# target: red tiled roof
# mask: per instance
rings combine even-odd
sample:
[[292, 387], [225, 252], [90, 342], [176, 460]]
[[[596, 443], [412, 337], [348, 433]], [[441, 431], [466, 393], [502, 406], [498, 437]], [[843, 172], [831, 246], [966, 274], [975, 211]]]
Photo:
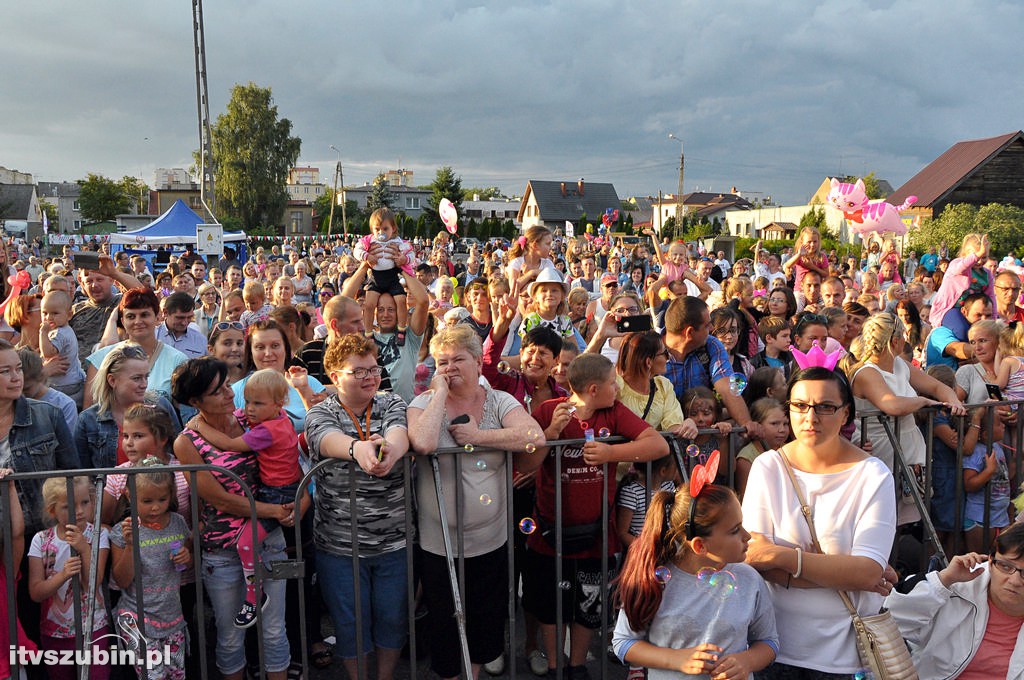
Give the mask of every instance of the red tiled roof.
[[1019, 137], [1024, 136], [1024, 132], [1018, 131], [991, 138], [962, 141], [955, 144], [911, 178], [885, 200], [899, 206], [910, 194], [918, 197], [917, 206], [928, 207], [933, 205], [959, 185], [962, 181]]

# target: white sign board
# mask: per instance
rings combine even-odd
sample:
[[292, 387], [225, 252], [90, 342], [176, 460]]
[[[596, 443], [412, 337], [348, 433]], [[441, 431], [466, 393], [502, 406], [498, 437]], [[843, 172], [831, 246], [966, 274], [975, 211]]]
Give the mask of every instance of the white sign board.
[[200, 224], [196, 226], [197, 244], [196, 252], [202, 255], [215, 255], [220, 256], [223, 252], [223, 227], [219, 224]]

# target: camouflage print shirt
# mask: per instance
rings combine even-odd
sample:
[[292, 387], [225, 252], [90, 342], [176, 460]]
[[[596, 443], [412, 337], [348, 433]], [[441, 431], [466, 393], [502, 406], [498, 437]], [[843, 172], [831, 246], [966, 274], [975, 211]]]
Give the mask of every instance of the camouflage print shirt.
[[[350, 482], [357, 484], [356, 504], [360, 556], [372, 556], [395, 551], [406, 547], [405, 516], [404, 466], [400, 461], [385, 478], [369, 476], [354, 462], [337, 460], [316, 473], [315, 524], [314, 536], [317, 549], [341, 556], [351, 556]], [[326, 435], [336, 432], [352, 437], [359, 437], [358, 430], [335, 394], [309, 410], [306, 419], [306, 436], [312, 462], [316, 464], [325, 459], [320, 450], [321, 444]], [[384, 436], [393, 428], [407, 429], [406, 403], [394, 393], [378, 392], [371, 406], [370, 433]]]

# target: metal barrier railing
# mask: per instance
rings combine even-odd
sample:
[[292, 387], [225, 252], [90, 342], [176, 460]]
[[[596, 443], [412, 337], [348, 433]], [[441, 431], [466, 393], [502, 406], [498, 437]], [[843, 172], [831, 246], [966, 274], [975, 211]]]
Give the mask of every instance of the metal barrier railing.
[[[460, 649], [465, 670], [471, 667], [465, 633], [465, 553], [463, 512], [456, 512], [454, 541], [444, 520], [446, 493], [453, 492], [457, 508], [465, 507], [467, 491], [462, 484], [446, 484], [437, 462], [439, 456], [455, 456], [455, 479], [461, 479], [466, 450], [458, 447], [439, 450], [429, 455], [429, 468], [418, 470], [433, 475], [444, 534], [446, 557], [460, 635]], [[416, 601], [413, 541], [416, 512], [413, 497], [414, 456], [410, 455], [402, 459], [404, 527], [406, 540], [407, 594], [410, 664], [417, 665]], [[507, 521], [505, 528], [508, 569], [508, 629], [511, 633], [508, 658], [508, 675], [515, 678], [516, 668], [515, 640], [518, 584], [515, 580], [515, 550], [513, 538], [517, 529], [512, 503], [514, 483], [512, 461], [507, 458], [504, 465]], [[9, 478], [15, 480], [38, 480], [50, 477], [88, 476], [99, 484], [107, 474], [128, 474], [132, 516], [138, 517], [134, 501], [135, 476], [152, 470], [140, 467], [28, 473], [18, 473]], [[306, 576], [301, 522], [295, 521], [295, 559], [273, 562], [265, 571], [257, 569], [257, 586], [262, 588], [261, 579], [301, 579]], [[359, 540], [352, 540], [352, 550], [355, 617], [356, 662], [358, 677], [366, 677], [366, 662], [362, 629], [363, 613], [359, 577]], [[204, 622], [205, 611], [201, 573], [202, 553], [199, 534], [193, 531], [193, 552], [196, 579], [200, 672], [205, 679], [207, 672], [207, 648]], [[891, 424], [888, 417], [878, 411], [858, 414], [864, 424], [868, 418], [878, 418], [886, 435], [893, 444], [895, 475], [910, 475], [899, 441], [899, 427]], [[608, 536], [609, 506], [602, 502], [601, 525], [601, 606], [610, 607]], [[561, 520], [563, 507], [562, 484], [555, 484], [555, 584], [563, 584], [564, 534]], [[670, 445], [670, 453], [683, 481], [687, 480], [693, 465], [699, 461], [685, 453], [687, 441], [663, 432]], [[729, 484], [734, 486], [736, 454], [744, 428], [734, 428], [725, 439], [722, 459]], [[216, 471], [233, 479], [243, 489], [250, 508], [250, 519], [256, 520], [256, 508], [253, 493], [234, 472], [210, 465], [181, 465], [172, 469], [181, 472]], [[926, 532], [941, 559], [945, 561], [945, 554], [929, 517], [930, 494], [920, 495], [912, 483], [914, 504], [920, 509]], [[358, 478], [364, 474], [357, 466], [349, 464], [349, 510], [352, 536], [358, 538]], [[3, 521], [5, 565], [9, 575], [7, 585], [9, 602], [16, 602], [10, 522]], [[299, 587], [298, 600], [302, 667], [307, 673], [310, 666], [308, 656], [305, 592]], [[581, 446], [585, 440], [560, 440], [547, 443], [553, 456], [556, 479], [560, 478], [563, 452], [566, 447]], [[922, 409], [926, 414], [926, 479], [931, 480], [933, 419], [937, 408]], [[323, 460], [305, 474], [296, 497], [296, 509], [302, 491], [328, 466], [348, 464], [345, 460]], [[190, 475], [192, 527], [199, 526], [199, 501], [195, 475]], [[261, 673], [265, 670], [262, 628], [262, 612], [257, 608], [258, 649]], [[956, 474], [957, 524], [962, 524], [963, 488], [962, 474]], [[652, 484], [652, 464], [647, 462], [645, 479], [647, 507], [656, 491]], [[80, 584], [74, 579], [76, 623], [83, 621], [80, 603]], [[557, 631], [565, 619], [561, 596], [555, 602]], [[607, 640], [609, 628], [608, 612], [602, 608], [601, 641]], [[144, 607], [140, 578], [135, 583], [139, 621]], [[1021, 404], [1022, 400], [972, 405], [968, 407], [994, 408], [1010, 404]], [[13, 605], [8, 612], [8, 626], [15, 641], [15, 613]], [[6, 484], [0, 484], [0, 507], [6, 508], [8, 489]], [[601, 678], [609, 678], [606, 655], [600, 654]], [[563, 671], [562, 644], [559, 640], [556, 667], [559, 674]], [[75, 646], [82, 650], [84, 642], [83, 629], [79, 625]], [[1020, 442], [1024, 419], [1017, 419], [1016, 441]], [[141, 564], [137, 542], [132, 544], [135, 565]], [[964, 452], [958, 446], [956, 469], [961, 470]], [[614, 475], [615, 465], [603, 464], [604, 476]], [[988, 494], [986, 490], [986, 539], [989, 531]], [[1020, 446], [1015, 446], [1016, 470], [1020, 470]], [[718, 429], [699, 430], [699, 435], [719, 435]], [[68, 481], [68, 498], [73, 501], [73, 484]], [[603, 440], [609, 443], [626, 441], [614, 436]], [[965, 424], [961, 421], [958, 432], [962, 443]], [[90, 574], [93, 581], [99, 577], [94, 568]], [[257, 530], [253, 521], [254, 541]], [[488, 451], [479, 447], [475, 453]]]

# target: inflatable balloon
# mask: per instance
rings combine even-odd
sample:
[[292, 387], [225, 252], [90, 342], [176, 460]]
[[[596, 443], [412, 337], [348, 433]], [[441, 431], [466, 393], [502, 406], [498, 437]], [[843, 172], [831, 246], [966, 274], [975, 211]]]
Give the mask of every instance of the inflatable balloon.
[[900, 218], [899, 213], [908, 209], [917, 201], [917, 196], [910, 196], [899, 206], [895, 206], [883, 200], [868, 201], [863, 180], [859, 179], [853, 184], [841, 182], [833, 177], [827, 200], [830, 205], [843, 213], [845, 219], [852, 223], [852, 231], [866, 239], [888, 233], [901, 236], [907, 233], [907, 226]]
[[441, 220], [444, 225], [451, 234], [455, 234], [457, 230], [457, 226], [458, 218], [457, 211], [453, 203], [448, 198], [442, 198], [438, 207], [438, 213]]
[[23, 291], [28, 289], [32, 286], [31, 275], [28, 271], [23, 270], [13, 276], [9, 276], [7, 280], [11, 290], [7, 297], [0, 305], [0, 315], [4, 312], [9, 303]]

